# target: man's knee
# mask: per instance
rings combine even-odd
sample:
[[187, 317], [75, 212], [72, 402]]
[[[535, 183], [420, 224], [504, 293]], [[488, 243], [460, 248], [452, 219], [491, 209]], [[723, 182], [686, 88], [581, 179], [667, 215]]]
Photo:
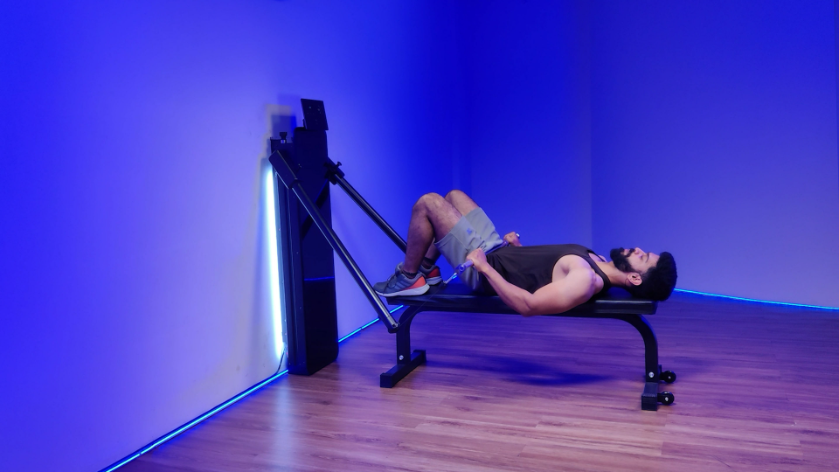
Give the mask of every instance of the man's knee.
[[464, 192], [456, 189], [453, 189], [446, 194], [445, 199], [446, 200], [451, 203], [456, 199], [459, 198], [468, 197]]
[[415, 211], [419, 210], [432, 211], [440, 206], [446, 199], [440, 195], [436, 193], [428, 193], [421, 196], [414, 205], [414, 209]]

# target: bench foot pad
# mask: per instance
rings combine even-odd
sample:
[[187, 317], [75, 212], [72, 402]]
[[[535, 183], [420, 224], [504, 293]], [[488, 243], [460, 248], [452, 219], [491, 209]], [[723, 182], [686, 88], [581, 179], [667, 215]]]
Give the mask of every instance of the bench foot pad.
[[380, 374], [380, 388], [393, 388], [398, 382], [412, 371], [418, 366], [426, 362], [426, 350], [414, 350], [409, 361], [398, 363], [387, 372]]

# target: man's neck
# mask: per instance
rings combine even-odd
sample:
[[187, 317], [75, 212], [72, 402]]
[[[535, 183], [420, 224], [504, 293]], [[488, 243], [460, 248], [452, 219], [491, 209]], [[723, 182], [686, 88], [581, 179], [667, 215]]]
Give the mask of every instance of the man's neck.
[[610, 282], [613, 286], [623, 287], [626, 286], [626, 274], [623, 272], [617, 269], [612, 261], [607, 262], [597, 259], [593, 259], [600, 269], [608, 278]]

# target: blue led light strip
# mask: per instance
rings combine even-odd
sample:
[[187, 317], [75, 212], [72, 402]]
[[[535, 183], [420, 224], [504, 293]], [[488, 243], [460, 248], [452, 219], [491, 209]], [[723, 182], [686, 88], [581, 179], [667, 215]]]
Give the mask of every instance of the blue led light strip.
[[287, 369], [272, 376], [253, 386], [225, 402], [215, 407], [202, 415], [154, 441], [148, 445], [142, 448], [135, 453], [102, 470], [102, 472], [111, 472], [133, 460], [176, 436], [236, 402], [254, 392], [262, 388], [275, 380], [288, 373]]
[[316, 278], [312, 278], [304, 279], [305, 282], [315, 281], [330, 280], [334, 279], [336, 277], [320, 277]]
[[732, 296], [715, 294], [703, 292], [681, 289], [674, 289], [675, 292], [687, 293], [692, 294], [710, 297], [755, 303], [774, 305], [793, 307], [799, 307], [823, 310], [832, 311], [839, 311], [839, 308], [835, 307], [830, 307], [792, 303], [761, 300]]
[[[353, 331], [343, 337], [339, 338], [338, 341], [340, 343], [363, 330], [376, 323], [380, 319], [376, 318]], [[400, 305], [388, 311], [392, 314], [396, 311], [404, 307], [404, 305]]]

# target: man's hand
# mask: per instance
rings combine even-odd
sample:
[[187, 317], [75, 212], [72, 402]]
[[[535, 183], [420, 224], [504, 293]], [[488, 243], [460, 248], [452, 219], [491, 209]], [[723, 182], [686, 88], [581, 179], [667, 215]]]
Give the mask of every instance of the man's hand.
[[479, 247], [471, 252], [467, 255], [467, 260], [472, 262], [474, 269], [481, 273], [484, 272], [484, 268], [488, 265], [485, 254], [482, 248]]
[[519, 237], [518, 233], [514, 232], [509, 232], [511, 233], [506, 234], [503, 238], [509, 245], [521, 247], [522, 245], [519, 239]]

